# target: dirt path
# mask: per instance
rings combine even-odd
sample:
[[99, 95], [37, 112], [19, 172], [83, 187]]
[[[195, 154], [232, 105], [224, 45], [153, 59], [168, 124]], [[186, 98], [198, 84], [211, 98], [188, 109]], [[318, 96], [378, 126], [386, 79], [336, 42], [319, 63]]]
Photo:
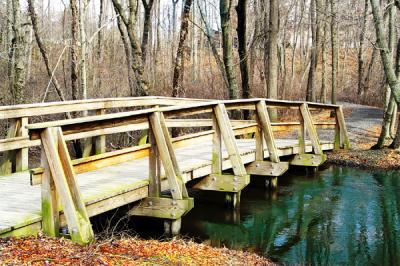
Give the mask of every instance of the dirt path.
[[369, 169], [400, 170], [400, 151], [391, 149], [371, 150], [370, 149], [377, 141], [380, 132], [383, 115], [383, 111], [378, 108], [343, 102], [341, 104], [344, 110], [346, 123], [352, 148], [351, 150], [341, 150], [332, 152], [328, 154], [328, 161], [335, 164]]
[[355, 148], [366, 149], [373, 145], [370, 144], [376, 143], [379, 136], [383, 115], [383, 110], [378, 108], [362, 105], [343, 102], [338, 103], [343, 106], [343, 111], [344, 109], [346, 123], [349, 135], [350, 141], [354, 149]]

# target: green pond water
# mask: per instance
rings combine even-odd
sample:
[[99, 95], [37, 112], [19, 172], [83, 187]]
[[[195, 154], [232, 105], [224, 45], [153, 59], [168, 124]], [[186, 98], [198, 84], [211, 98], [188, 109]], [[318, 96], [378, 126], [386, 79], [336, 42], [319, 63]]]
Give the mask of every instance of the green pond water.
[[[330, 167], [311, 175], [306, 175], [302, 168], [280, 178], [278, 191], [272, 192], [264, 189], [256, 180], [242, 192], [241, 206], [239, 211], [229, 210], [217, 201], [200, 203], [196, 200], [195, 208], [183, 218], [182, 234], [218, 247], [224, 246], [235, 249], [252, 251], [281, 263], [291, 264], [332, 265], [400, 265], [400, 172], [369, 172], [350, 168]], [[251, 177], [255, 180], [262, 177]]]

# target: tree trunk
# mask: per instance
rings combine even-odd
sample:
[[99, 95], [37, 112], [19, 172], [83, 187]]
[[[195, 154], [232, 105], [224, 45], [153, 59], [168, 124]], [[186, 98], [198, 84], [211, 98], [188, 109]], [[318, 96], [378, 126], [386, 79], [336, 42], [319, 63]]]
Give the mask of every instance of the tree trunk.
[[[101, 71], [103, 60], [103, 52], [102, 54], [103, 48], [102, 50], [103, 43], [102, 45], [103, 37], [102, 30], [99, 30], [97, 34], [97, 59], [96, 57], [97, 63], [97, 77], [95, 88], [97, 91], [101, 91], [102, 87], [102, 71]], [[100, 7], [98, 21], [98, 29], [102, 28], [104, 13], [104, 8], [105, 0], [100, 0]]]
[[117, 20], [117, 24], [118, 28], [124, 48], [125, 55], [126, 59], [127, 67], [128, 80], [128, 84], [130, 89], [130, 96], [134, 97], [135, 96], [137, 95], [134, 78], [132, 75], [133, 70], [132, 69], [132, 65], [131, 61], [132, 59], [130, 47], [128, 43], [127, 37], [120, 17], [118, 17]]
[[378, 49], [374, 46], [371, 56], [370, 63], [369, 61], [367, 72], [365, 76], [365, 79], [363, 83], [363, 87], [364, 93], [363, 91], [364, 99], [369, 89], [372, 72], [375, 61], [378, 54]]
[[232, 0], [220, 0], [220, 12], [222, 35], [223, 57], [224, 66], [229, 86], [229, 99], [238, 99], [238, 91], [237, 87], [235, 71], [233, 63], [232, 45], [231, 30], [231, 24], [230, 13], [232, 5]]
[[238, 48], [240, 63], [241, 78], [242, 86], [242, 98], [250, 98], [249, 77], [248, 63], [247, 54], [247, 33], [246, 35], [247, 23], [246, 13], [247, 5], [247, 0], [239, 0], [236, 9], [238, 21], [237, 24]]
[[81, 90], [82, 95], [81, 99], [87, 99], [87, 52], [86, 21], [86, 17], [88, 2], [88, 0], [80, 0], [80, 9], [79, 13], [80, 33], [81, 54], [80, 67]]
[[337, 100], [337, 84], [338, 62], [338, 26], [337, 15], [338, 13], [336, 0], [331, 0], [331, 42], [332, 52], [331, 56], [332, 64], [332, 75], [331, 80], [332, 78], [331, 84], [332, 82], [331, 89], [331, 102], [332, 104], [336, 104]]
[[[269, 18], [268, 55], [268, 72], [267, 76], [268, 86], [267, 97], [273, 99], [277, 99], [278, 97], [278, 51], [278, 44], [279, 22], [279, 4], [278, 0], [269, 0]], [[276, 109], [270, 109], [270, 117], [272, 121], [277, 121], [277, 113]]]
[[144, 72], [144, 68], [142, 62], [142, 54], [137, 37], [135, 24], [136, 22], [136, 9], [135, 0], [129, 0], [129, 12], [128, 17], [125, 13], [123, 8], [118, 0], [112, 0], [116, 12], [120, 17], [125, 26], [129, 40], [131, 48], [132, 67], [135, 77], [137, 96], [148, 96], [148, 82], [145, 77]]
[[205, 26], [205, 30], [206, 30], [205, 34], [207, 38], [207, 40], [210, 46], [212, 53], [222, 77], [226, 89], [230, 88], [229, 87], [228, 79], [227, 78], [223, 61], [222, 61], [220, 56], [218, 53], [216, 45], [214, 41], [213, 34], [207, 21], [206, 21], [204, 12], [198, 1], [198, 6], [200, 14], [200, 16]]
[[70, 0], [71, 18], [71, 46], [70, 50], [71, 64], [71, 79], [72, 99], [74, 100], [78, 100], [79, 98], [78, 75], [78, 60], [77, 56], [78, 44], [78, 14], [77, 1], [75, 0]]
[[[399, 119], [395, 136], [392, 142], [389, 147], [395, 149], [399, 149], [400, 147], [400, 117]], [[396, 71], [396, 75], [398, 79], [400, 76], [400, 38], [399, 38], [397, 43], [396, 54], [396, 66], [395, 64]], [[397, 109], [396, 112], [397, 114]], [[398, 8], [400, 8], [399, 6]], [[398, 108], [398, 105], [397, 106]]]
[[19, 0], [12, 0], [12, 14], [13, 18], [12, 25], [12, 29], [13, 35], [11, 44], [12, 68], [11, 73], [10, 92], [12, 96], [12, 100], [13, 104], [19, 104], [24, 103], [25, 75], [24, 57], [25, 53], [24, 54], [25, 43], [24, 34], [22, 29], [20, 4]]
[[[385, 76], [390, 88], [392, 94], [397, 104], [399, 103], [400, 99], [400, 83], [397, 78], [396, 73], [394, 68], [390, 50], [387, 42], [384, 29], [382, 16], [380, 12], [379, 1], [377, 0], [370, 0], [371, 2], [372, 14], [373, 12], [375, 26], [377, 42], [380, 52], [383, 67], [385, 72]], [[380, 148], [384, 145], [378, 142], [373, 148]]]
[[150, 0], [147, 2], [146, 0], [142, 0], [142, 2], [144, 9], [144, 19], [143, 30], [141, 47], [142, 53], [142, 63], [144, 67], [146, 65], [149, 37], [149, 33], [151, 26], [151, 11], [153, 6], [154, 0]]
[[364, 83], [363, 85], [364, 77], [364, 55], [363, 57], [364, 51], [364, 46], [366, 29], [368, 14], [368, 1], [370, 0], [364, 0], [365, 4], [364, 3], [364, 8], [362, 24], [360, 33], [359, 38], [358, 60], [358, 96], [362, 96], [364, 92]]
[[185, 0], [184, 4], [184, 8], [182, 12], [181, 22], [180, 35], [178, 47], [174, 65], [173, 84], [172, 97], [184, 97], [185, 93], [183, 86], [184, 59], [184, 53], [185, 43], [187, 38], [188, 32], [189, 19], [190, 11], [192, 3], [192, 0]]
[[[385, 110], [381, 132], [376, 145], [375, 144], [374, 148], [380, 148], [384, 147], [385, 140], [391, 138], [391, 125], [394, 120], [395, 102], [388, 83], [385, 87], [385, 106], [384, 110]], [[396, 32], [395, 31], [395, 24], [396, 8], [393, 4], [388, 11], [389, 16], [388, 25], [388, 50], [392, 59], [393, 57], [393, 52], [395, 36]]]
[[50, 65], [46, 49], [43, 43], [40, 35], [40, 31], [38, 27], [37, 18], [37, 16], [34, 5], [34, 0], [28, 0], [28, 9], [30, 16], [32, 24], [32, 26], [36, 41], [43, 59], [46, 69], [48, 75], [61, 101], [65, 101], [65, 98], [60, 88], [60, 86], [56, 78], [53, 74]]
[[316, 73], [318, 61], [319, 36], [319, 27], [320, 29], [319, 22], [319, 18], [317, 19], [321, 7], [320, 0], [311, 0], [310, 7], [311, 35], [312, 33], [312, 46], [311, 51], [310, 66], [308, 78], [307, 86], [306, 101], [316, 102]]
[[[327, 62], [327, 47], [328, 27], [328, 23], [324, 20], [326, 20], [327, 16], [324, 16], [323, 20], [323, 25], [324, 25], [323, 29], [321, 53], [322, 53], [322, 60], [321, 87], [320, 102], [322, 103], [326, 103], [327, 101], [327, 87], [326, 83], [327, 77], [327, 68], [326, 70]], [[324, 10], [326, 14], [328, 11], [328, 6], [329, 0], [326, 0], [326, 1]]]

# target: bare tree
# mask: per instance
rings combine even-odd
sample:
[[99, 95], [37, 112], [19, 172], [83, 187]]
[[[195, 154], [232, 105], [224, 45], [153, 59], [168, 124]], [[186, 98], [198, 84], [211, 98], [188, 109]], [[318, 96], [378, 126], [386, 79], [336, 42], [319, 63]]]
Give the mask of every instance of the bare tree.
[[32, 24], [32, 26], [35, 37], [37, 43], [45, 65], [47, 73], [59, 97], [62, 101], [65, 101], [65, 98], [62, 92], [59, 84], [56, 78], [53, 74], [50, 65], [49, 60], [46, 49], [42, 41], [40, 34], [40, 32], [37, 21], [37, 15], [35, 10], [34, 1], [32, 0], [28, 0], [28, 9]]
[[180, 35], [178, 47], [177, 52], [175, 59], [174, 70], [173, 80], [173, 84], [172, 97], [184, 97], [185, 93], [183, 86], [184, 61], [184, 48], [188, 33], [188, 28], [190, 11], [192, 3], [192, 0], [185, 0], [183, 9], [182, 14], [181, 22]]
[[198, 7], [200, 12], [200, 16], [205, 26], [205, 32], [204, 32], [207, 38], [208, 43], [211, 49], [212, 53], [222, 77], [226, 88], [228, 89], [229, 85], [226, 74], [224, 64], [219, 54], [218, 53], [216, 45], [213, 38], [212, 30], [211, 30], [208, 22], [206, 21], [204, 12], [198, 1]]
[[144, 68], [142, 62], [142, 53], [139, 44], [137, 36], [135, 27], [136, 21], [136, 5], [135, 0], [129, 0], [128, 14], [126, 14], [121, 4], [118, 0], [112, 0], [115, 9], [118, 15], [120, 16], [123, 23], [125, 25], [131, 48], [132, 66], [133, 71], [135, 75], [135, 79], [137, 92], [136, 94], [140, 96], [144, 96], [148, 95], [148, 82], [145, 77], [144, 72]]
[[9, 87], [10, 93], [12, 96], [12, 100], [14, 104], [19, 104], [24, 102], [25, 73], [24, 57], [25, 53], [24, 54], [25, 44], [26, 44], [22, 27], [23, 27], [21, 20], [21, 11], [20, 4], [19, 0], [12, 0], [12, 33], [11, 46], [9, 56], [10, 60], [9, 75], [9, 81], [10, 79]]
[[[390, 49], [387, 41], [385, 32], [383, 24], [383, 21], [378, 0], [370, 0], [371, 4], [372, 11], [374, 18], [375, 28], [376, 32], [377, 44], [379, 47], [382, 63], [385, 72], [385, 76], [390, 88], [392, 94], [397, 104], [400, 102], [400, 83], [396, 75], [393, 63]], [[377, 144], [372, 148], [383, 148], [383, 143], [380, 137]], [[382, 125], [385, 126], [385, 120]]]
[[332, 74], [331, 78], [332, 82], [331, 89], [331, 102], [332, 104], [336, 104], [337, 98], [337, 85], [338, 63], [338, 27], [337, 14], [338, 16], [337, 5], [336, 0], [330, 0], [331, 2], [331, 46], [332, 54], [331, 52], [332, 70]]
[[362, 96], [365, 91], [364, 88], [364, 82], [363, 84], [364, 78], [364, 72], [365, 68], [364, 57], [364, 47], [366, 30], [368, 14], [368, 1], [370, 0], [364, 0], [364, 9], [362, 23], [360, 32], [359, 37], [358, 59], [358, 96]]
[[311, 0], [310, 7], [310, 19], [311, 23], [312, 43], [310, 63], [309, 73], [308, 78], [307, 88], [306, 101], [316, 101], [316, 74], [318, 61], [318, 57], [320, 41], [320, 26], [321, 18], [320, 20], [321, 4], [321, 0]]
[[232, 46], [231, 27], [231, 16], [232, 0], [220, 0], [220, 12], [222, 35], [223, 59], [226, 74], [229, 86], [229, 98], [234, 99], [238, 98], [238, 92], [235, 72], [233, 60]]
[[[278, 45], [279, 23], [279, 7], [278, 0], [269, 0], [269, 29], [268, 34], [269, 32], [268, 41], [268, 77], [267, 81], [268, 86], [267, 97], [273, 99], [277, 99], [278, 97]], [[270, 117], [274, 122], [277, 118], [277, 113], [275, 108], [270, 111]]]
[[78, 74], [78, 59], [77, 55], [78, 51], [78, 10], [77, 1], [75, 0], [70, 0], [71, 18], [71, 46], [70, 50], [71, 64], [71, 83], [72, 95], [72, 99], [75, 100], [79, 99]]
[[151, 13], [154, 1], [155, 0], [142, 0], [142, 2], [144, 9], [144, 20], [142, 38], [141, 48], [142, 52], [142, 64], [145, 65], [147, 57], [147, 48], [149, 41], [149, 33], [151, 25]]
[[242, 86], [242, 98], [250, 98], [249, 75], [248, 65], [247, 42], [247, 0], [239, 0], [236, 9], [238, 21], [237, 24], [238, 48], [240, 63], [241, 82]]

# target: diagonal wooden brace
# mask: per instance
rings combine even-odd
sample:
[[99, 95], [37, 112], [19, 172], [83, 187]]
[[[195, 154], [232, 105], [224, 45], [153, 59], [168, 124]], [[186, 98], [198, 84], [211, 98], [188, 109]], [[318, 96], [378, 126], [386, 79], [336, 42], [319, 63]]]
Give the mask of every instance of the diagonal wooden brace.
[[[149, 193], [150, 197], [144, 199], [127, 213], [130, 215], [154, 217], [159, 218], [176, 220], [181, 218], [185, 214], [193, 208], [193, 198], [189, 198], [188, 194], [176, 157], [165, 121], [163, 114], [159, 112], [155, 112], [149, 116], [149, 133], [151, 148], [149, 159], [149, 170], [150, 176]], [[171, 191], [172, 198], [165, 197], [161, 197], [161, 182], [160, 167], [162, 163]]]
[[[302, 119], [302, 128], [300, 140], [300, 153], [294, 156], [290, 163], [291, 165], [304, 166], [311, 166], [316, 167], [322, 164], [326, 161], [326, 155], [323, 153], [321, 144], [318, 135], [317, 131], [315, 126], [309, 109], [307, 103], [300, 104], [300, 112]], [[313, 149], [313, 154], [305, 154], [305, 132], [309, 135]]]
[[[61, 202], [71, 237], [72, 240], [80, 244], [88, 244], [94, 240], [94, 234], [90, 222], [75, 176], [66, 144], [62, 133], [61, 128], [47, 128], [42, 131], [41, 135], [42, 147], [46, 156], [47, 160], [48, 173], [50, 173], [55, 185], [56, 190]], [[43, 215], [54, 215], [54, 210], [51, 211], [43, 210]], [[55, 202], [53, 201], [48, 204], [53, 204], [52, 209], [57, 207], [54, 206]], [[44, 220], [48, 220], [52, 217], [44, 217]], [[47, 198], [53, 197], [51, 194]], [[45, 206], [42, 201], [42, 207]], [[54, 224], [58, 222], [53, 222]]]
[[[230, 120], [225, 107], [223, 104], [219, 104], [214, 107], [214, 114], [217, 125], [219, 129], [220, 135], [223, 141], [229, 156], [229, 158], [232, 164], [233, 171], [236, 176], [243, 176], [247, 174], [245, 167], [241, 158], [239, 150], [235, 139], [235, 135], [231, 125]], [[222, 152], [220, 152], [219, 156], [222, 157]], [[214, 169], [218, 172], [222, 172], [216, 169]]]
[[[247, 173], [239, 152], [228, 114], [224, 105], [222, 104], [217, 104], [213, 109], [213, 127], [214, 131], [213, 140], [212, 167], [212, 174], [199, 181], [194, 187], [198, 189], [207, 190], [229, 192], [239, 193], [242, 189], [248, 185], [250, 181], [250, 177]], [[223, 142], [228, 153], [229, 159], [231, 163], [234, 174], [222, 174], [222, 163], [223, 159], [222, 154], [222, 142]]]
[[[256, 160], [245, 167], [248, 174], [255, 175], [270, 176], [275, 177], [283, 175], [287, 171], [289, 167], [288, 162], [280, 162], [280, 160], [270, 120], [266, 105], [264, 99], [256, 104], [256, 118], [258, 126], [258, 130], [256, 133]], [[269, 161], [264, 161], [264, 141], [268, 149], [269, 155]]]

